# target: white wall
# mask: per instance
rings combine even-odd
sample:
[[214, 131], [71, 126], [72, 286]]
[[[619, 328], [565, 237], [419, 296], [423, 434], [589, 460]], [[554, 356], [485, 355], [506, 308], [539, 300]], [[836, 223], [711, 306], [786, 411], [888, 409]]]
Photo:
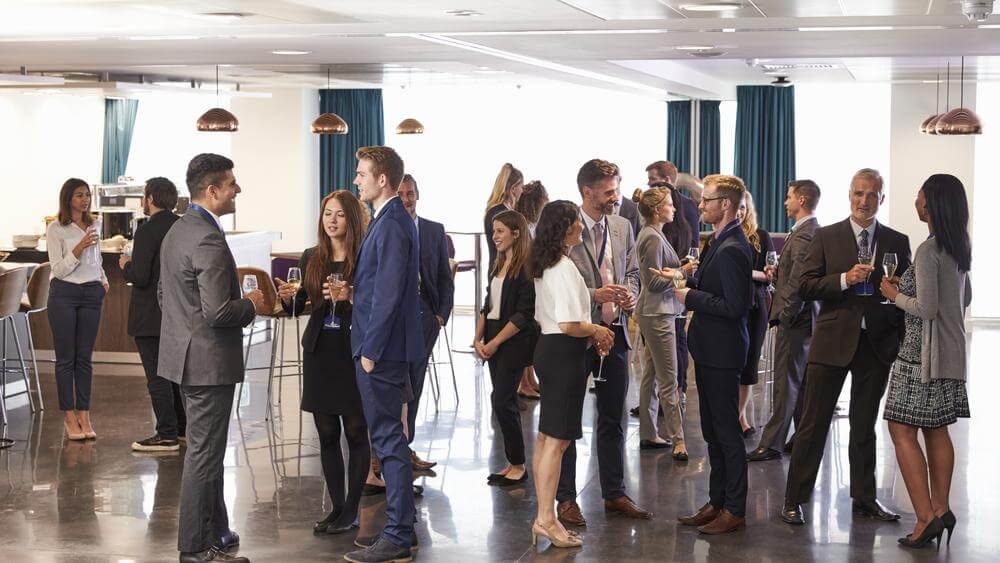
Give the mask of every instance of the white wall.
[[274, 244], [274, 251], [299, 251], [315, 244], [319, 199], [319, 136], [311, 132], [310, 125], [319, 113], [318, 91], [314, 90], [292, 89], [271, 89], [272, 98], [235, 98], [231, 109], [240, 121], [240, 130], [231, 136], [234, 172], [244, 192], [237, 198], [236, 230], [264, 230], [282, 232], [282, 240]]
[[1000, 83], [994, 82], [979, 84], [977, 99], [981, 102], [975, 105], [965, 104], [977, 112], [984, 124], [984, 134], [975, 138], [975, 185], [980, 187], [979, 192], [968, 193], [972, 207], [971, 227], [973, 248], [972, 277], [974, 298], [971, 308], [971, 315], [975, 317], [1000, 317], [1000, 292], [994, 291], [1000, 284], [1000, 262], [994, 241], [996, 237], [997, 209], [1000, 209], [1000, 157]]
[[0, 246], [10, 246], [13, 234], [43, 234], [45, 215], [55, 215], [58, 211], [58, 193], [63, 182], [70, 177], [78, 177], [90, 183], [100, 182], [103, 138], [104, 102], [102, 98], [90, 96], [2, 93], [0, 97], [0, 125], [4, 133], [0, 136]]

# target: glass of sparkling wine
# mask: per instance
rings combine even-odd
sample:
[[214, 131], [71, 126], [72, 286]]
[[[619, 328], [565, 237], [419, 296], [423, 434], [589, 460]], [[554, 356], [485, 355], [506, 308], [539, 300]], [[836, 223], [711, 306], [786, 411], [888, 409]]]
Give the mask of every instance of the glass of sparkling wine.
[[687, 279], [683, 272], [679, 270], [674, 272], [673, 280], [673, 284], [675, 289], [679, 289], [686, 288]]
[[[327, 282], [331, 289], [330, 293], [332, 294], [339, 287], [340, 287], [343, 281], [342, 273], [332, 273], [327, 276]], [[329, 294], [327, 296], [327, 300], [331, 300]]]
[[698, 261], [700, 254], [700, 249], [696, 246], [690, 247], [686, 257], [691, 261]]
[[[766, 254], [766, 264], [769, 266], [777, 266], [778, 262], [778, 254], [774, 251], [768, 251]], [[776, 289], [772, 280], [767, 287], [768, 291], [773, 293]]]
[[258, 289], [258, 284], [256, 276], [252, 274], [248, 274], [243, 276], [242, 285], [243, 294], [245, 295]]
[[[883, 260], [883, 267], [886, 278], [892, 278], [896, 272], [898, 265], [898, 258], [896, 253], [885, 253]], [[891, 304], [893, 303], [886, 298], [881, 304]]]
[[295, 299], [302, 283], [302, 275], [300, 267], [292, 267], [288, 269], [287, 279], [287, 283], [292, 286], [294, 291], [292, 299], [292, 317], [295, 318]]
[[[858, 253], [858, 258], [859, 264], [868, 265], [872, 265], [874, 257], [870, 249], [866, 247], [860, 247]], [[865, 279], [865, 287], [860, 295], [868, 296], [874, 294], [869, 292], [867, 285], [868, 283], [868, 278]]]

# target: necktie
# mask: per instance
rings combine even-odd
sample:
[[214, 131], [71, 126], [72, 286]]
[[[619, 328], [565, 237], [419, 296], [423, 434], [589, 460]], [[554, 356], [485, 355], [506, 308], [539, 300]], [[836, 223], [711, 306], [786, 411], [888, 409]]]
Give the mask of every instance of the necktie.
[[860, 241], [859, 245], [866, 250], [870, 250], [869, 241], [869, 234], [867, 230], [862, 230], [860, 234]]
[[[608, 252], [608, 247], [603, 243], [604, 239], [604, 224], [600, 222], [594, 225], [593, 230], [596, 256], [602, 261], [598, 264], [598, 269], [601, 275], [603, 285], [613, 284], [613, 279]], [[611, 302], [606, 302], [601, 305], [601, 319], [604, 324], [611, 325], [615, 318], [615, 305]], [[603, 246], [605, 255], [601, 256], [601, 250]]]

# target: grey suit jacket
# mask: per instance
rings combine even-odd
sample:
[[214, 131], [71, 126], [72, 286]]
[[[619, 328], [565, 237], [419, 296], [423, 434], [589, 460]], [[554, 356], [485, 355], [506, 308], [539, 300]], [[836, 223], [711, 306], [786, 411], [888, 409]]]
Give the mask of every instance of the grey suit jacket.
[[235, 262], [223, 235], [209, 219], [193, 208], [173, 225], [164, 239], [161, 249], [160, 295], [162, 315], [158, 370], [158, 375], [179, 384], [190, 385], [227, 385], [244, 381], [242, 329], [256, 318], [252, 301], [242, 298]]
[[678, 315], [684, 313], [684, 307], [673, 293], [673, 281], [653, 274], [649, 269], [676, 268], [680, 267], [680, 260], [676, 252], [668, 242], [662, 231], [647, 225], [640, 230], [636, 243], [641, 288], [636, 307], [636, 313], [641, 316], [670, 315]]
[[806, 303], [800, 298], [799, 289], [806, 255], [814, 234], [819, 227], [818, 221], [815, 216], [792, 231], [788, 236], [783, 247], [776, 274], [775, 287], [769, 320], [776, 321], [786, 326], [795, 322], [797, 316], [805, 312], [809, 312], [814, 320], [819, 308], [819, 303], [814, 301]]
[[[614, 283], [628, 287], [633, 297], [637, 298], [639, 293], [639, 275], [631, 226], [626, 218], [615, 215], [608, 215], [609, 244], [612, 250], [609, 254], [614, 272]], [[584, 221], [583, 242], [571, 249], [569, 256], [581, 274], [589, 290], [592, 306], [592, 322], [599, 323], [601, 319], [601, 305], [595, 302], [593, 298], [595, 289], [600, 288], [603, 284], [597, 265], [593, 239]], [[621, 319], [624, 324], [625, 311]]]

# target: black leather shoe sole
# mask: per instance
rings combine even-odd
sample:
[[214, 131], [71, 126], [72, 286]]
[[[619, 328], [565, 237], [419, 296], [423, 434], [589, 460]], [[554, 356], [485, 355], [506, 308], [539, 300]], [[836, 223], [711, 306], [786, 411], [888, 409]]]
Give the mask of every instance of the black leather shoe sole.
[[648, 440], [640, 440], [640, 450], [646, 450], [667, 449], [672, 448], [673, 444], [669, 441], [661, 443], [656, 442]]
[[800, 511], [791, 511], [783, 510], [780, 515], [783, 522], [790, 525], [800, 526], [805, 524], [803, 513]]
[[780, 459], [783, 455], [775, 450], [769, 449], [763, 452], [759, 452], [755, 451], [747, 454], [747, 462], [753, 462], [766, 461]]
[[873, 520], [887, 522], [896, 522], [900, 520], [901, 516], [897, 514], [887, 513], [875, 513], [864, 509], [854, 508], [852, 512], [854, 516], [866, 518]]
[[383, 494], [386, 492], [386, 488], [382, 486], [374, 485], [366, 483], [363, 487], [362, 496], [373, 496]]
[[331, 535], [337, 535], [346, 533], [351, 532], [358, 529], [358, 526], [351, 524], [344, 526], [337, 525], [337, 526], [330, 524], [326, 529], [324, 533]]

